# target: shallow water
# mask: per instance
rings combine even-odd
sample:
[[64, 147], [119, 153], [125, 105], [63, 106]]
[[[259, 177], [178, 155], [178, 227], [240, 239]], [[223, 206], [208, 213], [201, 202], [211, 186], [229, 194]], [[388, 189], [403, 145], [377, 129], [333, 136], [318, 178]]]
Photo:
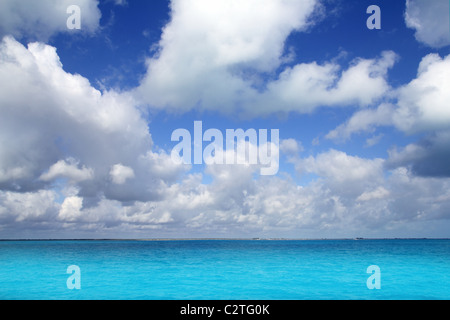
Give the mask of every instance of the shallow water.
[[[450, 240], [295, 240], [273, 241], [267, 240], [253, 241], [247, 240], [133, 241], [0, 241], [0, 299], [139, 299], [248, 300], [369, 299], [450, 299]], [[380, 289], [368, 289], [367, 280], [372, 274], [366, 272], [370, 265], [378, 265]], [[80, 271], [73, 283], [79, 282], [81, 289], [68, 289], [67, 279], [78, 274], [67, 274], [67, 268], [72, 265], [78, 266]]]

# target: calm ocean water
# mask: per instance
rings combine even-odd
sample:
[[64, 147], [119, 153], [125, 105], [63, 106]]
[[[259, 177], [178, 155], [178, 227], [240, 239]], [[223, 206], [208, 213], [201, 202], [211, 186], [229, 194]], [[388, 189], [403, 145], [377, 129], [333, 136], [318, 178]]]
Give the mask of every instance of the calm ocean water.
[[[201, 240], [197, 241], [0, 241], [0, 299], [139, 299], [248, 300], [369, 299], [450, 299], [450, 240], [334, 240], [282, 241]], [[368, 289], [367, 281], [371, 274], [367, 273], [367, 268], [372, 265], [378, 265], [380, 289]], [[80, 275], [72, 283], [80, 283], [81, 289], [68, 289], [68, 277]], [[79, 274], [67, 274], [67, 268], [73, 264], [79, 267]]]

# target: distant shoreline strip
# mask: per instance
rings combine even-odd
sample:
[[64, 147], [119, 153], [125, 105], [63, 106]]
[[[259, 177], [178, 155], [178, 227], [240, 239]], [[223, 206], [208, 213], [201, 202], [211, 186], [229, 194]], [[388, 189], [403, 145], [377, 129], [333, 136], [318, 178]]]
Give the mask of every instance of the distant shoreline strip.
[[49, 239], [0, 239], [0, 241], [338, 241], [361, 240], [450, 240], [450, 238], [122, 238], [111, 238], [75, 239], [53, 239]]

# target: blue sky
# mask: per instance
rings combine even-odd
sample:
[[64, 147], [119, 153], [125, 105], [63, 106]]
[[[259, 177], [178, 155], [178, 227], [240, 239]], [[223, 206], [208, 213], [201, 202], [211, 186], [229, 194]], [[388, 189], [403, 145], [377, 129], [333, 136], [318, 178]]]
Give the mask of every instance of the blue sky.
[[[75, 0], [31, 2], [6, 0], [0, 6], [0, 64], [0, 238], [49, 238], [267, 237], [306, 238], [343, 237], [450, 237], [450, 170], [448, 165], [450, 134], [449, 88], [450, 80], [450, 47], [449, 4], [447, 0], [346, 1], [342, 0], [262, 1], [201, 1]], [[280, 162], [277, 176], [260, 176], [257, 166], [221, 165], [178, 165], [171, 160], [171, 133], [180, 127], [193, 133], [194, 121], [202, 121], [204, 129], [278, 129]], [[66, 8], [73, 3], [81, 7], [81, 30], [68, 30]], [[377, 4], [381, 10], [381, 30], [369, 30], [366, 26], [368, 6]]]
[[[90, 83], [99, 90], [106, 88], [125, 90], [138, 86], [140, 78], [146, 74], [145, 59], [154, 54], [152, 47], [160, 40], [162, 29], [170, 20], [169, 1], [140, 2], [130, 1], [123, 5], [117, 5], [111, 1], [104, 1], [99, 4], [102, 13], [100, 33], [89, 37], [77, 37], [72, 34], [62, 33], [49, 40], [49, 44], [58, 48], [58, 54], [67, 72], [80, 74], [89, 79]], [[303, 62], [312, 62], [325, 63], [333, 59], [338, 59], [341, 66], [346, 66], [357, 57], [372, 58], [384, 50], [393, 50], [401, 57], [389, 73], [389, 82], [394, 86], [400, 86], [411, 80], [417, 73], [417, 67], [423, 57], [430, 52], [429, 48], [416, 42], [413, 30], [407, 27], [404, 21], [405, 4], [401, 1], [380, 1], [376, 2], [382, 9], [382, 29], [374, 31], [365, 28], [366, 20], [369, 16], [364, 10], [374, 1], [322, 1], [324, 16], [307, 32], [291, 32], [285, 42], [284, 51], [294, 50], [296, 57], [286, 65], [293, 65]], [[283, 127], [281, 134], [286, 138], [295, 138], [316, 152], [333, 146], [329, 143], [313, 148], [312, 141], [327, 133], [333, 126], [337, 126], [349, 118], [354, 110], [350, 109], [333, 110], [327, 109], [300, 116], [294, 113], [287, 115], [281, 115], [279, 120], [260, 118], [243, 121], [234, 121], [234, 116], [223, 117], [194, 111], [178, 115], [156, 112], [147, 118], [154, 133], [153, 137], [158, 145], [169, 149], [172, 145], [167, 138], [175, 128], [192, 126], [194, 120], [201, 119], [211, 127], [224, 129], [237, 127], [260, 128]], [[365, 140], [355, 136], [350, 142], [339, 145], [347, 152], [370, 157], [386, 157], [388, 144], [364, 148]], [[391, 131], [386, 133], [401, 145], [415, 140]], [[448, 52], [448, 48], [436, 48], [432, 51], [444, 55]]]

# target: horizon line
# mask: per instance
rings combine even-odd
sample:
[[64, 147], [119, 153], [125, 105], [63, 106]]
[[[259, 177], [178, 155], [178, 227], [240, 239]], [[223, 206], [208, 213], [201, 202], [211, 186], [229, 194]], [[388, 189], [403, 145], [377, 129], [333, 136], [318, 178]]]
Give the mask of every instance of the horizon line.
[[257, 237], [249, 238], [218, 238], [207, 237], [203, 238], [16, 238], [18, 239], [10, 238], [0, 239], [0, 241], [311, 241], [334, 240], [450, 240], [450, 238], [444, 238], [440, 237], [436, 238], [424, 237], [376, 237], [372, 238], [360, 237], [336, 238], [287, 238], [277, 237], [261, 238]]

